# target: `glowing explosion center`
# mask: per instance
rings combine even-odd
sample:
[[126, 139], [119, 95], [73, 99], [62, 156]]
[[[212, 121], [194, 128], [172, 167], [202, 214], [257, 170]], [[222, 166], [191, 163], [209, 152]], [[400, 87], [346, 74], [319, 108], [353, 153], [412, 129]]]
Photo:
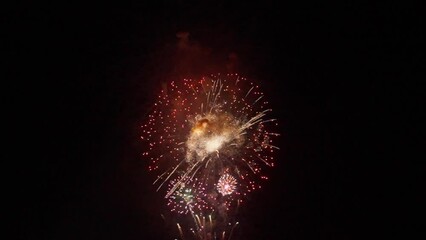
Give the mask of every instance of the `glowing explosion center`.
[[[221, 149], [231, 145], [235, 148], [237, 148], [243, 143], [243, 138], [239, 130], [241, 126], [238, 125], [238, 121], [229, 114], [210, 114], [203, 117], [196, 117], [194, 126], [191, 130], [186, 144], [187, 148], [187, 155], [186, 159], [188, 162], [197, 161], [202, 161], [207, 158], [213, 156], [218, 156]], [[226, 154], [232, 155], [232, 148], [227, 148]]]

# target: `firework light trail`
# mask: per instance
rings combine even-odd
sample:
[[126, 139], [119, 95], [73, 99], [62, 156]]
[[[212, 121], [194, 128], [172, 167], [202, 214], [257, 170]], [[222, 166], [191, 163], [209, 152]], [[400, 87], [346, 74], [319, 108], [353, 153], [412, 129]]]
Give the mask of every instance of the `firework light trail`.
[[[162, 191], [172, 212], [190, 217], [194, 223], [190, 230], [193, 239], [230, 239], [237, 222], [231, 216], [236, 210], [246, 195], [260, 187], [260, 182], [267, 179], [262, 170], [266, 167], [272, 167], [274, 163], [273, 152], [279, 148], [274, 145], [274, 138], [280, 135], [273, 130], [277, 124], [275, 119], [267, 118], [271, 110], [258, 86], [235, 74], [213, 75], [196, 80], [186, 79], [171, 82], [166, 88], [162, 90], [147, 121], [142, 127], [142, 138], [147, 144], [147, 148], [143, 155], [150, 160], [149, 171], [156, 172], [157, 178], [154, 182], [158, 191]], [[181, 238], [185, 239], [181, 225], [177, 224]]]

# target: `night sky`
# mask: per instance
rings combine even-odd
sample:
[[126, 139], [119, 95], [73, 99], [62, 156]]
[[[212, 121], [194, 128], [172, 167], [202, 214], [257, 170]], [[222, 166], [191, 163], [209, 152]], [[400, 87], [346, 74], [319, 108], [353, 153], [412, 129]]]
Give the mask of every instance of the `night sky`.
[[[13, 165], [12, 176], [5, 181], [13, 190], [7, 196], [13, 204], [13, 215], [6, 225], [13, 231], [13, 239], [172, 239], [176, 229], [162, 220], [165, 201], [152, 185], [153, 177], [147, 171], [147, 162], [143, 157], [140, 127], [164, 82], [186, 76], [199, 76], [201, 74], [236, 72], [260, 83], [279, 119], [281, 136], [277, 144], [282, 150], [276, 156], [276, 167], [269, 170], [270, 181], [260, 191], [253, 193], [243, 207], [239, 219], [241, 224], [234, 239], [383, 239], [389, 236], [399, 236], [401, 240], [425, 230], [422, 223], [410, 220], [421, 216], [416, 207], [424, 203], [416, 187], [425, 168], [419, 167], [420, 159], [408, 154], [416, 141], [424, 143], [416, 129], [421, 125], [417, 115], [423, 110], [420, 73], [424, 56], [419, 47], [425, 43], [421, 23], [423, 17], [416, 4], [394, 4], [394, 3], [362, 5], [355, 1], [318, 2], [286, 1], [250, 3], [250, 1], [16, 2], [3, 16], [7, 68], [5, 103], [10, 106], [11, 114], [5, 114], [12, 124], [2, 126], [12, 132], [5, 140], [12, 146], [10, 156], [2, 160]], [[403, 161], [411, 158], [419, 159], [412, 165]]]

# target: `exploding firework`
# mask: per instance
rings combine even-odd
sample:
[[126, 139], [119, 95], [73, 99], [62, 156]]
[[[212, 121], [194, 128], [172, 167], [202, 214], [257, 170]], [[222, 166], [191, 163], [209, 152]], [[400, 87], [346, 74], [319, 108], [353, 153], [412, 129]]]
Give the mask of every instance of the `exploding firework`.
[[211, 216], [213, 212], [225, 219], [230, 209], [238, 205], [247, 194], [260, 187], [260, 181], [266, 179], [263, 169], [274, 165], [273, 152], [279, 148], [273, 145], [274, 138], [279, 135], [273, 130], [277, 124], [276, 120], [268, 117], [271, 111], [268, 104], [258, 86], [235, 74], [229, 74], [225, 76], [216, 76], [204, 77], [199, 80], [185, 79], [181, 81], [173, 81], [162, 90], [147, 121], [142, 127], [142, 138], [147, 144], [147, 148], [143, 155], [150, 160], [149, 170], [158, 173], [155, 183], [158, 191], [164, 188], [164, 194], [172, 211], [182, 214], [191, 214], [197, 224], [196, 216]]
[[231, 194], [235, 191], [237, 182], [235, 178], [228, 174], [225, 174], [221, 176], [218, 182], [217, 187], [218, 192], [222, 194], [223, 196]]
[[204, 192], [205, 186], [204, 188], [203, 183], [195, 178], [196, 179], [190, 180], [172, 180], [169, 184], [169, 189], [175, 187], [176, 184], [175, 181], [181, 182], [179, 186], [168, 199], [167, 205], [169, 206], [171, 211], [181, 214], [194, 213], [198, 213], [210, 207], [206, 200], [208, 197]]

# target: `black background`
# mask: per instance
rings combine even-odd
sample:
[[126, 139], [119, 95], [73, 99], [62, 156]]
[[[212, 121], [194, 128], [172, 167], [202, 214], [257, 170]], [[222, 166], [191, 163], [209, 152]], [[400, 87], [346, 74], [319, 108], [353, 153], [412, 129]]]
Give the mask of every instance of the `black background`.
[[[15, 239], [172, 239], [173, 227], [165, 225], [160, 216], [165, 201], [154, 190], [143, 158], [139, 127], [144, 119], [154, 96], [163, 82], [189, 74], [226, 72], [230, 53], [236, 53], [238, 65], [232, 69], [260, 83], [265, 91], [280, 122], [280, 152], [277, 157], [277, 166], [270, 171], [270, 182], [260, 191], [251, 196], [240, 217], [239, 239], [361, 239], [414, 236], [424, 230], [418, 209], [424, 202], [420, 196], [423, 189], [417, 186], [424, 171], [421, 158], [412, 153], [415, 146], [422, 142], [418, 128], [421, 122], [418, 116], [424, 107], [420, 97], [423, 93], [420, 74], [424, 57], [420, 47], [424, 41], [420, 6], [415, 4], [373, 3], [366, 5], [348, 1], [330, 3], [293, 1], [255, 2], [212, 1], [156, 1], [152, 3], [142, 1], [109, 3], [105, 2], [18, 2], [3, 15], [6, 64], [6, 92], [4, 101], [12, 111], [5, 116], [13, 125], [4, 125], [11, 155], [3, 160], [13, 166], [12, 176], [5, 182], [13, 190], [5, 197], [12, 200], [13, 214], [8, 223]], [[180, 52], [177, 32], [189, 32], [190, 53]]]

